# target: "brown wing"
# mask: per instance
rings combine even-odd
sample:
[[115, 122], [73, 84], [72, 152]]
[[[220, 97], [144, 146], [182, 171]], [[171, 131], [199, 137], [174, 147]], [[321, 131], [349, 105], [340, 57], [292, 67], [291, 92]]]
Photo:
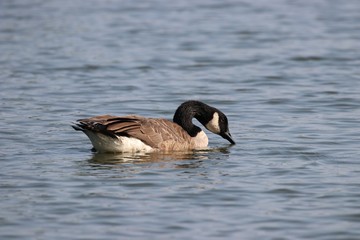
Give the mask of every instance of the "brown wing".
[[115, 132], [108, 129], [109, 126], [115, 122], [117, 122], [118, 117], [109, 115], [100, 115], [102, 116], [97, 116], [90, 118], [77, 120], [78, 123], [74, 126], [72, 127], [76, 130], [86, 131], [84, 130], [86, 130], [94, 132], [98, 132], [112, 137], [116, 137]]
[[143, 118], [139, 129], [130, 129], [128, 132], [130, 136], [137, 138], [141, 140], [147, 144], [153, 147], [161, 149], [178, 149], [187, 148], [183, 145], [189, 144], [191, 139], [189, 135], [177, 124], [168, 120], [163, 119]]
[[162, 119], [146, 118], [139, 116], [131, 115], [129, 116], [119, 117], [108, 115], [104, 115], [86, 119], [82, 119], [78, 120], [79, 124], [77, 125], [80, 129], [76, 130], [81, 130], [86, 129], [92, 131], [99, 132], [113, 137], [120, 136], [134, 137], [142, 141], [153, 148], [166, 149], [184, 148], [184, 145], [189, 144], [191, 138], [180, 126], [168, 120]]

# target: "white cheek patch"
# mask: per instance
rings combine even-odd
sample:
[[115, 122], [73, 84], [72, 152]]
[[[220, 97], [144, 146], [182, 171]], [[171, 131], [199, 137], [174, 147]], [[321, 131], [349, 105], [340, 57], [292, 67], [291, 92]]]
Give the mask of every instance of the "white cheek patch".
[[213, 115], [213, 117], [205, 126], [208, 130], [216, 134], [219, 134], [220, 132], [219, 120], [219, 116], [217, 112], [216, 111]]

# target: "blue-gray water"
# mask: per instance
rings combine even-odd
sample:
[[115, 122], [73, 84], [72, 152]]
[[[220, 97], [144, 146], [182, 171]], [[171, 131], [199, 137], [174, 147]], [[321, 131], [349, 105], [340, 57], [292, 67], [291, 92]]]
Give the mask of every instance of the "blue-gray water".
[[[211, 1], [203, 0], [181, 1], [159, 1], [1, 0], [0, 8], [0, 239], [324, 239], [360, 239], [360, 0], [342, 1], [264, 1]], [[201, 100], [220, 109], [228, 115], [231, 133], [238, 144], [230, 147], [224, 139], [209, 133], [211, 150], [184, 154], [116, 155], [95, 155], [90, 152], [91, 146], [84, 134], [73, 131], [69, 124], [76, 119], [101, 114], [137, 114], [171, 119], [178, 104], [189, 99]]]

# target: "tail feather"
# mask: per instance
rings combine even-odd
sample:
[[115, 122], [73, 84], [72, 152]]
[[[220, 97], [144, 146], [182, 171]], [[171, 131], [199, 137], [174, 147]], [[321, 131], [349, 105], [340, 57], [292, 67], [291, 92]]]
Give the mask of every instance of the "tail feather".
[[100, 133], [107, 136], [114, 138], [117, 138], [116, 134], [106, 129], [106, 126], [102, 125], [103, 124], [98, 124], [91, 122], [82, 122], [80, 119], [79, 122], [75, 123], [72, 125], [71, 125], [74, 130], [79, 131], [86, 133], [87, 131], [95, 133]]
[[79, 131], [84, 131], [85, 130], [80, 123], [73, 123], [71, 126], [74, 130]]

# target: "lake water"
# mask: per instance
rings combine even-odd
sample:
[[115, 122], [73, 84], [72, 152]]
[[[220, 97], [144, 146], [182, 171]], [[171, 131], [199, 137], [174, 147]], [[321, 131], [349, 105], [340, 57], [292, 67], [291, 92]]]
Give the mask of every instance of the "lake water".
[[[158, 1], [84, 1], [2, 0], [0, 4], [0, 229], [0, 239], [317, 239], [360, 239], [360, 1], [294, 1], [276, 0], [210, 1], [204, 0]], [[231, 133], [238, 144], [230, 147], [225, 139], [209, 133], [210, 150], [190, 153], [164, 154], [112, 154], [96, 155], [90, 151], [91, 145], [86, 136], [69, 127], [75, 119], [101, 114], [137, 114], [171, 119], [177, 106], [188, 99], [201, 100], [222, 110], [229, 117]]]

